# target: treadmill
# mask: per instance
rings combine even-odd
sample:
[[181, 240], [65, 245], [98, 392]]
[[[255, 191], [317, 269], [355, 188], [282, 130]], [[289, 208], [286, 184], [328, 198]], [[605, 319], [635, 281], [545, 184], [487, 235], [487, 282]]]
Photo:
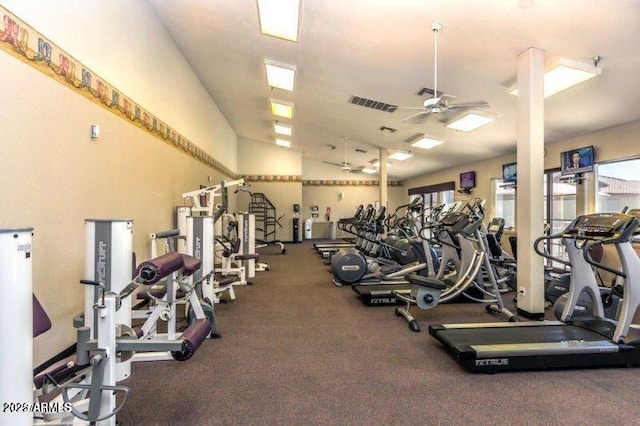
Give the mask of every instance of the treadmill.
[[[640, 224], [638, 216], [616, 213], [598, 213], [578, 217], [561, 233], [536, 239], [534, 247], [538, 254], [549, 259], [554, 257], [540, 250], [539, 245], [543, 240], [561, 239], [572, 263], [569, 297], [560, 321], [543, 321], [537, 322], [448, 324], [431, 325], [428, 330], [432, 336], [443, 344], [450, 353], [463, 367], [472, 372], [491, 373], [520, 370], [556, 369], [596, 367], [628, 367], [640, 365], [640, 333], [630, 325], [640, 302], [640, 260], [630, 243]], [[596, 280], [591, 265], [624, 277], [622, 308], [618, 321], [606, 319]], [[622, 271], [617, 271], [592, 259], [590, 255], [591, 247], [599, 244], [611, 244], [615, 246], [621, 261]], [[579, 296], [585, 291], [594, 301], [594, 317], [579, 316], [574, 321], [571, 317]]]
[[[349, 218], [339, 219], [337, 224], [338, 228], [351, 234], [355, 233], [349, 229], [358, 227], [371, 218], [375, 212], [375, 210], [372, 205], [368, 205], [366, 209], [361, 205], [359, 205], [353, 217]], [[327, 240], [314, 243], [314, 249], [324, 258], [330, 258], [331, 255], [342, 248], [356, 247], [359, 242], [359, 239], [352, 239], [332, 240]]]

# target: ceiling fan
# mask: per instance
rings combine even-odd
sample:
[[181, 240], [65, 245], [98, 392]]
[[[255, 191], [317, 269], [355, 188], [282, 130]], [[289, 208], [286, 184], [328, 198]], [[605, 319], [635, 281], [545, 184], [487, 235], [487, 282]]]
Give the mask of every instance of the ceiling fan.
[[[485, 108], [490, 106], [486, 101], [482, 101], [453, 104], [449, 101], [456, 98], [454, 96], [442, 93], [437, 90], [438, 77], [437, 60], [438, 51], [437, 48], [437, 37], [438, 33], [442, 28], [442, 24], [436, 22], [431, 25], [434, 36], [434, 78], [433, 97], [424, 101], [423, 107], [397, 107], [400, 109], [409, 109], [418, 110], [420, 111], [401, 120], [402, 123], [419, 124], [425, 121], [426, 119], [435, 114], [454, 112], [458, 110], [473, 108]], [[445, 121], [445, 117], [440, 121]]]
[[344, 137], [344, 152], [345, 154], [343, 163], [338, 163], [326, 161], [323, 161], [324, 163], [340, 167], [343, 172], [356, 173], [361, 173], [364, 167], [352, 169], [351, 164], [348, 160], [348, 137]]

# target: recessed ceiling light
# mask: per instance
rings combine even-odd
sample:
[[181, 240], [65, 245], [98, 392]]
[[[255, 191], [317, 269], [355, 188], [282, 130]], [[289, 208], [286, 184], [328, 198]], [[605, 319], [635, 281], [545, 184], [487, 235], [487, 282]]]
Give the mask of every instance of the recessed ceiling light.
[[293, 103], [283, 101], [271, 100], [271, 110], [274, 115], [290, 119], [294, 118], [293, 117], [293, 107], [294, 107]]
[[280, 146], [288, 148], [290, 148], [291, 144], [291, 142], [289, 141], [277, 138], [275, 140], [277, 145]]
[[295, 80], [296, 66], [287, 64], [280, 63], [266, 59], [265, 64], [267, 78], [267, 82], [270, 87], [277, 88], [293, 92], [294, 88]]
[[[546, 98], [599, 75], [602, 73], [602, 69], [590, 64], [565, 58], [560, 58], [549, 66], [546, 70], [544, 76], [544, 97]], [[508, 93], [514, 95], [518, 94], [517, 82], [507, 89]]]
[[292, 127], [288, 125], [282, 124], [276, 121], [274, 124], [274, 130], [276, 134], [286, 135], [287, 136], [291, 136], [292, 134]]
[[497, 114], [489, 112], [474, 110], [468, 110], [450, 120], [446, 125], [447, 128], [467, 132], [469, 132], [492, 122], [497, 118]]
[[395, 152], [388, 156], [388, 158], [394, 160], [403, 161], [409, 158], [413, 157], [414, 154], [410, 151], [396, 150]]
[[299, 10], [300, 6], [299, 0], [257, 0], [258, 9], [261, 33], [267, 35], [295, 42], [299, 41], [298, 40]]
[[444, 143], [446, 141], [432, 138], [425, 135], [421, 135], [412, 142], [411, 146], [424, 149], [431, 149]]

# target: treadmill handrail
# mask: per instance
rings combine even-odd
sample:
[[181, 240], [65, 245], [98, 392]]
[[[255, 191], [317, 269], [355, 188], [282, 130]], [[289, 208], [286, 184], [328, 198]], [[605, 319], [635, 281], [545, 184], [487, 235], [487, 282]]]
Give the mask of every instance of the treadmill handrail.
[[551, 260], [557, 262], [566, 266], [571, 266], [571, 263], [565, 259], [558, 257], [552, 255], [548, 252], [540, 250], [539, 246], [540, 242], [545, 241], [543, 240], [549, 241], [553, 239], [560, 239], [566, 236], [562, 233], [551, 235], [544, 235], [536, 239], [534, 243], [534, 251], [543, 258]]
[[590, 241], [586, 243], [583, 247], [583, 256], [586, 262], [595, 267], [599, 268], [626, 279], [626, 275], [623, 271], [612, 268], [602, 263], [595, 261], [591, 256], [591, 252], [590, 248], [595, 245], [600, 244], [607, 244], [606, 242], [600, 241], [594, 240], [596, 241]]

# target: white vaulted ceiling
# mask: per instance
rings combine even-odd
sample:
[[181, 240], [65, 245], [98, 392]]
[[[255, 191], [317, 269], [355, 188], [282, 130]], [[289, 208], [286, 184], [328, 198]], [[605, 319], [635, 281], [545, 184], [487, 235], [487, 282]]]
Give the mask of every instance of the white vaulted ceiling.
[[[546, 62], [562, 57], [591, 62], [592, 56], [601, 55], [602, 75], [545, 100], [545, 138], [547, 143], [640, 118], [640, 0], [301, 0], [299, 42], [295, 43], [260, 34], [256, 0], [148, 0], [209, 93], [240, 137], [274, 144], [273, 117], [268, 106], [270, 97], [295, 103], [292, 148], [303, 152], [304, 157], [341, 163], [344, 157], [342, 137], [349, 136], [349, 160], [355, 168], [377, 157], [377, 148], [412, 150], [417, 155], [389, 169], [391, 177], [405, 178], [514, 151], [516, 140], [516, 97], [506, 93], [506, 87], [515, 81], [517, 55], [532, 46], [545, 50]], [[433, 117], [420, 126], [400, 122], [413, 112], [399, 109], [392, 114], [347, 103], [352, 95], [401, 106], [420, 107], [426, 98], [415, 94], [422, 87], [433, 88], [433, 21], [444, 24], [438, 39], [439, 73], [438, 89], [457, 97], [456, 101], [487, 100], [500, 119], [471, 133], [449, 130]], [[266, 58], [297, 66], [296, 86], [293, 93], [267, 87], [264, 63]], [[446, 143], [428, 152], [410, 147], [406, 141], [419, 132], [446, 139]], [[388, 136], [377, 130], [383, 125], [398, 130]], [[354, 151], [355, 147], [369, 151], [365, 155]], [[332, 151], [327, 144], [339, 147]]]

